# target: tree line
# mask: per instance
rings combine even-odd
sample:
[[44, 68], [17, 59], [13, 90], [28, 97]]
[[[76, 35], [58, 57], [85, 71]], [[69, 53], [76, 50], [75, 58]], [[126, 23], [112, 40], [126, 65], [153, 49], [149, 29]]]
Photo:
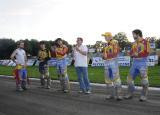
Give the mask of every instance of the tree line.
[[[12, 52], [15, 50], [17, 46], [17, 42], [15, 40], [8, 38], [0, 38], [0, 59], [9, 59]], [[27, 56], [37, 56], [39, 48], [39, 41], [35, 39], [31, 39], [31, 40], [26, 39], [24, 40], [23, 40], [25, 44], [25, 48], [24, 48], [27, 54]], [[47, 49], [50, 49], [52, 45], [56, 44], [55, 43], [55, 41], [50, 41], [42, 40], [45, 42]], [[69, 47], [69, 51], [70, 53], [72, 49], [72, 45], [70, 45], [67, 41], [63, 40], [64, 44], [67, 45], [68, 49]]]
[[[16, 41], [10, 38], [0, 38], [0, 59], [9, 59], [12, 52], [16, 49], [17, 45], [16, 46]], [[31, 40], [26, 39], [24, 40], [25, 46], [25, 51], [27, 52], [27, 56], [37, 56], [37, 55], [39, 48], [39, 41], [35, 39], [31, 39]], [[122, 50], [126, 49], [131, 46], [132, 43], [129, 41], [125, 33], [121, 32], [120, 32], [113, 37], [113, 38], [117, 40], [118, 40], [119, 44], [119, 45], [121, 49]], [[46, 44], [47, 49], [50, 49], [52, 45], [56, 44], [55, 43], [55, 41], [50, 41], [52, 40], [48, 41], [47, 40], [43, 42], [47, 43]], [[160, 38], [157, 38], [159, 39], [152, 37], [154, 38], [150, 39], [155, 41], [156, 48], [160, 49]], [[67, 42], [68, 41], [63, 40], [64, 44], [68, 46], [69, 50], [69, 52], [72, 52], [72, 45]], [[95, 48], [96, 44], [97, 45], [95, 42], [95, 45], [88, 45], [88, 47]]]

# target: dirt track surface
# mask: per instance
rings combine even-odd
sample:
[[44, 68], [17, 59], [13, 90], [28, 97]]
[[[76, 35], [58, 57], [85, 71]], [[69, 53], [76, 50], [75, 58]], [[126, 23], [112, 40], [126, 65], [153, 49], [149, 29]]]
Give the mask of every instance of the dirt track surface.
[[70, 93], [66, 94], [65, 94], [58, 90], [60, 89], [60, 88], [58, 83], [52, 83], [52, 88], [48, 90], [49, 89], [44, 89], [39, 87], [40, 85], [38, 81], [31, 81], [31, 85], [30, 85], [28, 90], [23, 92], [16, 92], [15, 89], [15, 82], [13, 79], [9, 78], [5, 78], [5, 75], [4, 77], [0, 77], [0, 115], [108, 115], [143, 115], [160, 115], [160, 91], [150, 91], [149, 94], [149, 100], [146, 102], [138, 102], [140, 93], [139, 91], [135, 92], [135, 96], [136, 97], [131, 100], [124, 100], [120, 101], [112, 100], [105, 100], [105, 87], [101, 87], [95, 86], [91, 89], [94, 91], [90, 95], [80, 94], [78, 92], [78, 86], [72, 84], [71, 87], [72, 91]]

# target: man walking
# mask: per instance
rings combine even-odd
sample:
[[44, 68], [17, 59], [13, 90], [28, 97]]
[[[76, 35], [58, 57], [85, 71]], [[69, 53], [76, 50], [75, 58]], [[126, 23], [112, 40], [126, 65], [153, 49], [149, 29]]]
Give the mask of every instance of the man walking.
[[128, 88], [128, 94], [124, 97], [127, 99], [131, 99], [133, 97], [133, 93], [135, 90], [134, 81], [136, 77], [140, 74], [142, 89], [140, 100], [141, 101], [146, 101], [147, 99], [148, 88], [149, 84], [147, 72], [147, 56], [148, 56], [150, 52], [150, 48], [149, 41], [144, 39], [143, 38], [142, 31], [138, 29], [137, 29], [133, 31], [132, 30], [133, 37], [135, 41], [132, 45], [131, 52], [130, 50], [130, 55], [133, 59], [133, 63], [130, 69], [130, 70], [129, 74], [127, 78]]
[[106, 46], [104, 47], [103, 54], [103, 59], [105, 60], [104, 64], [105, 74], [105, 80], [107, 87], [107, 94], [106, 99], [110, 99], [115, 98], [118, 100], [122, 100], [122, 96], [120, 95], [121, 91], [121, 81], [119, 73], [119, 69], [117, 57], [119, 53], [119, 48], [118, 41], [113, 39], [113, 37], [111, 33], [109, 32], [105, 32], [107, 33], [102, 34], [107, 42]]

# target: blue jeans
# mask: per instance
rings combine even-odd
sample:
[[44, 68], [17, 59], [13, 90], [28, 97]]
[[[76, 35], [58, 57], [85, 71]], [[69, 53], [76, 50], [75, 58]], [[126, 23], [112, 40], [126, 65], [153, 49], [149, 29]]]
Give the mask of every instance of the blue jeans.
[[[129, 74], [127, 78], [128, 86], [129, 86], [128, 88], [131, 94], [132, 93], [135, 91], [134, 81], [138, 75], [140, 75], [141, 81], [141, 83], [143, 87], [147, 87], [148, 88], [149, 83], [148, 79], [147, 70], [148, 70], [147, 63], [147, 58], [135, 59], [137, 58], [133, 59], [133, 63], [130, 69], [130, 70]], [[142, 95], [146, 95], [146, 93], [142, 91]]]
[[62, 58], [64, 59], [57, 59], [56, 68], [57, 66], [57, 71], [58, 75], [65, 74], [67, 74], [67, 62], [66, 58]]
[[89, 91], [90, 89], [90, 82], [88, 78], [88, 67], [76, 67], [76, 71], [78, 78], [79, 83], [80, 85], [80, 89], [83, 91]]
[[147, 67], [148, 69], [147, 64], [147, 58], [143, 58], [141, 59], [133, 59], [133, 63], [130, 69], [130, 73], [129, 73], [133, 80], [135, 80], [136, 77], [140, 74], [141, 74], [141, 77], [145, 77], [144, 73], [145, 75], [147, 72]]
[[110, 60], [105, 60], [104, 65], [105, 63], [104, 67], [105, 71], [104, 69], [105, 73], [105, 82], [107, 83], [111, 83], [118, 80], [119, 79], [120, 79], [119, 71], [119, 67], [117, 58]]

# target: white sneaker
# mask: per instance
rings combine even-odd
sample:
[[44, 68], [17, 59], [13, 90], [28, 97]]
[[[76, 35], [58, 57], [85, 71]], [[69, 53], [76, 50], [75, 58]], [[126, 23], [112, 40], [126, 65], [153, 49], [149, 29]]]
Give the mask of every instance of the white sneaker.
[[50, 89], [52, 87], [48, 86], [47, 85], [47, 89]]
[[145, 96], [141, 96], [139, 100], [139, 101], [143, 102], [141, 101], [146, 101], [147, 99], [147, 97]]
[[68, 90], [63, 90], [64, 93], [68, 93], [70, 91]]
[[112, 99], [114, 99], [114, 96], [110, 95], [106, 95], [105, 99], [107, 100]]
[[124, 100], [123, 99], [123, 97], [121, 96], [119, 96], [115, 99], [118, 101]]
[[15, 90], [21, 92], [24, 90], [20, 87], [19, 87]]
[[85, 93], [85, 91], [81, 90], [79, 91], [77, 92], [79, 93]]
[[91, 91], [86, 91], [85, 94], [91, 94]]
[[124, 95], [124, 99], [132, 99], [133, 97], [133, 96], [129, 94], [125, 96]]

